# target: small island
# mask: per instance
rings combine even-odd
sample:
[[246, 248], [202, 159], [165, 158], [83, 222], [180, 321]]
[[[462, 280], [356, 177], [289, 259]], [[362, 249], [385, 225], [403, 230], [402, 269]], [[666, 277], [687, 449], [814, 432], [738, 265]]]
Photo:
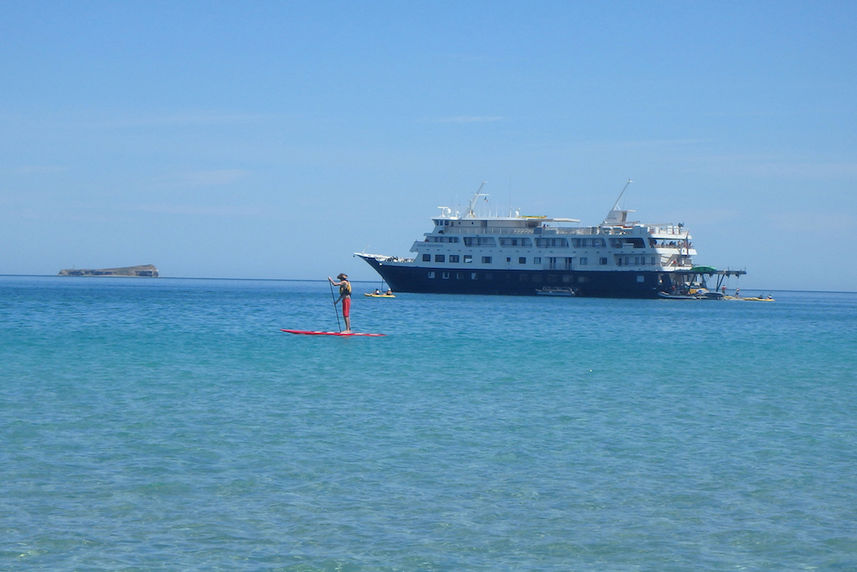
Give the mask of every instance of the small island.
[[155, 278], [159, 276], [158, 269], [153, 265], [143, 265], [124, 267], [97, 269], [63, 269], [59, 271], [58, 276], [84, 276], [89, 277], [93, 276], [108, 277], [148, 277]]

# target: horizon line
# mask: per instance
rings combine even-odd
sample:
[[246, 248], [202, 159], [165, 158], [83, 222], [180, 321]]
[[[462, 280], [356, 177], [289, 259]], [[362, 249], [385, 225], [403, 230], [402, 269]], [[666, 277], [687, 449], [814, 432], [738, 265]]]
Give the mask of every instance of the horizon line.
[[[267, 281], [290, 282], [324, 282], [327, 280], [321, 279], [293, 278], [246, 278], [224, 277], [199, 277], [167, 276], [150, 277], [132, 276], [62, 276], [55, 274], [6, 274], [0, 273], [0, 277], [29, 277], [75, 279], [118, 279], [149, 280], [167, 279], [182, 280], [219, 280], [242, 281]], [[808, 290], [769, 288], [750, 287], [740, 289], [753, 290], [761, 290], [771, 292], [818, 293], [857, 294], [857, 290]], [[374, 279], [356, 279], [349, 282], [365, 282], [372, 283], [378, 281]]]

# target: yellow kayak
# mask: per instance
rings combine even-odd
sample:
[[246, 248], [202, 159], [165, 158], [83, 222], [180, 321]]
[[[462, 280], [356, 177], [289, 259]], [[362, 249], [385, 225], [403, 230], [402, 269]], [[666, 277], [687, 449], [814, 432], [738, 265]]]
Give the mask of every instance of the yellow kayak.
[[380, 294], [368, 293], [364, 293], [364, 296], [368, 297], [377, 298], [394, 298], [397, 297], [393, 294]]

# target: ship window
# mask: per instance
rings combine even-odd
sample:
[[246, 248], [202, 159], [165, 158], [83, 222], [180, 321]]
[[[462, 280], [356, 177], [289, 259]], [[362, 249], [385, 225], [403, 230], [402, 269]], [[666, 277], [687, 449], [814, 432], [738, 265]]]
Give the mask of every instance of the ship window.
[[472, 255], [464, 255], [463, 263], [472, 263]]
[[565, 238], [554, 238], [536, 238], [536, 246], [542, 248], [552, 248], [557, 247], [561, 248], [568, 247], [568, 240]]
[[639, 256], [635, 256], [634, 258], [635, 260], [635, 265], [639, 265], [640, 263], [640, 258]]
[[427, 273], [427, 277], [430, 279], [434, 279], [435, 277], [435, 273], [434, 271], [430, 271]]
[[450, 273], [448, 272], [443, 272], [442, 274], [442, 278], [445, 279], [449, 279], [450, 275]]
[[507, 263], [511, 263], [511, 257], [506, 257], [506, 261]]
[[500, 246], [506, 247], [515, 246], [525, 246], [527, 247], [531, 246], [531, 239], [526, 237], [500, 237], [499, 240]]
[[435, 262], [445, 262], [445, 255], [441, 254], [437, 254], [436, 256], [435, 254]]
[[423, 254], [422, 256], [422, 260], [427, 262], [431, 260], [431, 255], [429, 254]]
[[518, 263], [521, 264], [526, 264], [526, 257], [519, 257], [518, 259]]
[[583, 266], [588, 265], [588, 257], [580, 257], [579, 260], [579, 265]]
[[541, 264], [541, 257], [534, 257], [533, 259], [533, 263], [536, 264]]
[[477, 274], [476, 272], [472, 272], [470, 275], [471, 279], [473, 280], [477, 280]]
[[455, 254], [451, 254], [449, 257], [449, 262], [452, 263], [458, 263], [460, 258], [459, 255]]
[[643, 283], [645, 282], [645, 278], [644, 275], [637, 275], [636, 278], [637, 283]]
[[496, 246], [496, 242], [494, 237], [475, 236], [477, 237], [464, 237], [464, 244], [469, 247], [476, 246], [488, 246], [492, 247]]
[[463, 278], [463, 273], [461, 272], [457, 272], [455, 278], [460, 280], [461, 279]]
[[482, 259], [482, 263], [486, 264], [490, 264], [492, 261], [492, 257], [490, 256], [483, 256]]
[[599, 264], [602, 265], [607, 265], [608, 261], [607, 257], [600, 257], [599, 260]]

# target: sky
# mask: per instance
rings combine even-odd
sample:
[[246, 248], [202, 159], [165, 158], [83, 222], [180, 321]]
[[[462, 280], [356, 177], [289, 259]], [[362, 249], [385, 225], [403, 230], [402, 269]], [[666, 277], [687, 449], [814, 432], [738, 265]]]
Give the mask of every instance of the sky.
[[429, 231], [438, 206], [463, 206], [484, 180], [491, 205], [528, 214], [578, 218], [586, 225], [599, 224], [630, 177], [623, 203], [642, 222], [683, 222], [695, 238], [697, 264], [748, 270], [736, 285], [745, 288], [857, 291], [857, 258], [853, 246], [857, 215], [857, 2], [686, 2], [460, 1], [286, 2], [58, 2], [6, 0], [0, 32], [0, 274], [56, 274], [60, 269], [155, 264], [164, 277], [319, 279], [345, 271], [355, 280], [377, 280], [375, 273], [352, 253], [362, 251], [409, 257], [411, 245]]

